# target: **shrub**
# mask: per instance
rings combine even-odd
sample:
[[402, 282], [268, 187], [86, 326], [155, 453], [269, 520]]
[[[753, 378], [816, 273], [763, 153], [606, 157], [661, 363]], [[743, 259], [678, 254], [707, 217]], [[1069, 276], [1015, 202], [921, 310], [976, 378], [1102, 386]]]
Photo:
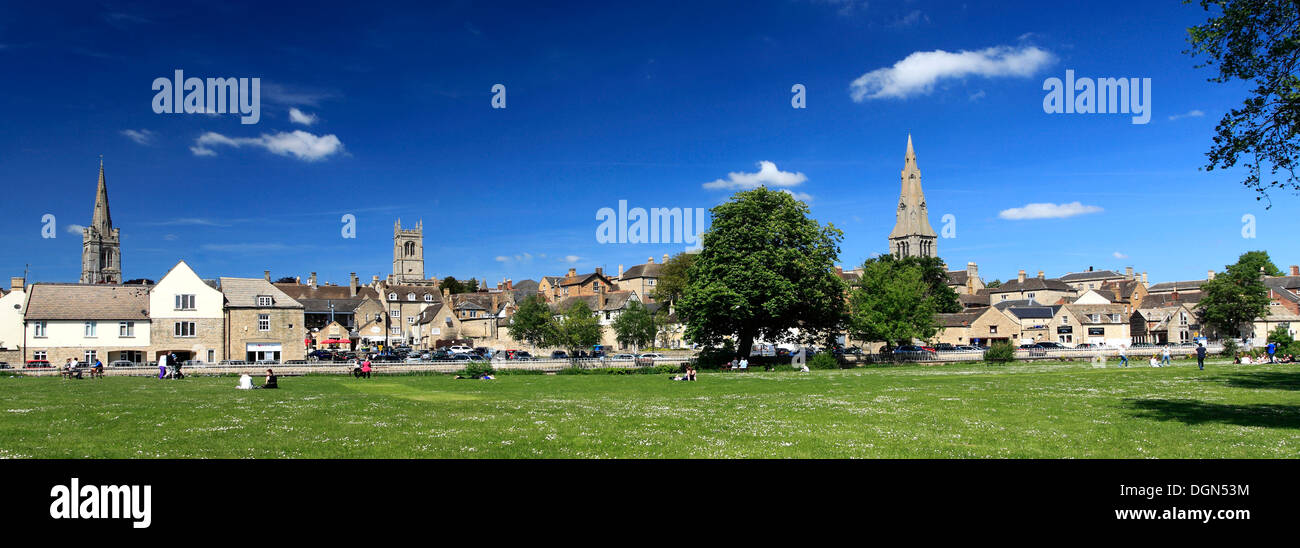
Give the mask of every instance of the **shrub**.
[[1235, 340], [1231, 339], [1227, 339], [1223, 341], [1223, 348], [1221, 352], [1221, 357], [1232, 358], [1236, 357], [1239, 348]]
[[1014, 361], [1016, 348], [1007, 342], [995, 342], [984, 352], [984, 359], [986, 362], [999, 363], [1004, 363]]
[[810, 369], [838, 369], [840, 366], [838, 360], [829, 354], [825, 353], [820, 353], [815, 355], [807, 361], [807, 364]]
[[716, 348], [707, 348], [702, 350], [699, 354], [696, 360], [697, 369], [719, 369], [724, 364], [737, 357], [737, 353], [730, 341], [727, 341], [722, 347]]

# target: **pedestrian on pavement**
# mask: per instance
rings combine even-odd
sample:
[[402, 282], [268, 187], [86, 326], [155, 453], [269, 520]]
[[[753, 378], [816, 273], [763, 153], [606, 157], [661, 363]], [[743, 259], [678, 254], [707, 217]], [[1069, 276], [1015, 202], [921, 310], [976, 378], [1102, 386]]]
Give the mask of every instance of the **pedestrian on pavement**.
[[1196, 351], [1198, 363], [1198, 367], [1200, 370], [1204, 370], [1204, 362], [1207, 352], [1205, 347], [1199, 342]]

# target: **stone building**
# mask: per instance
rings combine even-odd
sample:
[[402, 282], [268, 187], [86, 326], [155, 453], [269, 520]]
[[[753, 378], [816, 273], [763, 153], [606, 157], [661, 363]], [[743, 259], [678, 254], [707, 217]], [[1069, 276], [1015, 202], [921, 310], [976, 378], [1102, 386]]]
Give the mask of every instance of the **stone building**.
[[436, 280], [425, 278], [425, 267], [423, 253], [423, 242], [422, 221], [418, 222], [414, 229], [402, 229], [400, 218], [394, 224], [393, 251], [393, 264], [392, 273], [388, 279], [388, 283], [396, 285], [436, 285]]
[[118, 284], [122, 282], [120, 243], [120, 230], [113, 227], [109, 206], [102, 156], [101, 158], [96, 198], [90, 225], [83, 229], [83, 241], [81, 283], [90, 284]]
[[231, 359], [253, 362], [301, 360], [305, 358], [305, 330], [304, 307], [265, 279], [221, 277], [220, 288], [225, 300], [225, 331], [227, 335], [225, 354]]
[[[206, 363], [214, 363], [228, 359], [224, 337], [224, 298], [222, 292], [201, 279], [185, 262], [179, 262], [149, 290], [149, 300], [151, 340], [148, 361], [156, 361], [161, 354], [174, 353], [179, 361], [194, 360]], [[242, 352], [235, 359], [243, 359]]]
[[23, 360], [22, 353], [24, 345], [24, 332], [23, 319], [25, 311], [27, 292], [25, 286], [25, 279], [21, 277], [12, 277], [8, 293], [0, 291], [0, 361], [6, 362], [15, 368]]
[[624, 271], [621, 264], [619, 268], [620, 272], [617, 281], [617, 285], [620, 290], [635, 291], [646, 303], [655, 302], [652, 296], [664, 264], [670, 259], [669, 254], [664, 254], [662, 263], [656, 264], [653, 257], [649, 257], [646, 263], [634, 266]]
[[909, 134], [905, 159], [905, 164], [901, 174], [901, 188], [895, 226], [888, 237], [889, 248], [894, 255], [901, 258], [910, 256], [937, 257], [937, 234], [929, 223], [927, 206], [921, 183], [921, 175], [913, 148], [911, 136]]
[[946, 284], [956, 292], [959, 296], [964, 295], [978, 295], [981, 290], [985, 289], [985, 284], [979, 276], [976, 262], [968, 262], [966, 270], [946, 271]]
[[1039, 271], [1037, 278], [1027, 278], [1024, 270], [1020, 270], [1017, 279], [1005, 282], [994, 288], [987, 288], [983, 291], [989, 295], [991, 304], [996, 305], [1001, 302], [1019, 300], [1032, 300], [1040, 304], [1054, 304], [1062, 300], [1067, 300], [1076, 296], [1075, 289], [1058, 279], [1046, 279], [1043, 271]]
[[121, 360], [137, 363], [144, 363], [151, 345], [149, 286], [130, 285], [37, 283], [30, 286], [24, 324], [26, 343], [24, 360], [48, 360], [54, 365], [63, 365], [69, 357], [87, 364], [101, 359], [106, 365]]

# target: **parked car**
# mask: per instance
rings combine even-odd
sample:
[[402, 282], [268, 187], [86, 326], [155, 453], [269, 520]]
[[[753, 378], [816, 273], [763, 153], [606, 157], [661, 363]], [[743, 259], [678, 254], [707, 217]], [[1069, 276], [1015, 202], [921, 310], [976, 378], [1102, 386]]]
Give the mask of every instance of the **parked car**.
[[1061, 343], [1055, 342], [1045, 341], [1037, 343], [1040, 348], [1047, 349], [1056, 350], [1068, 348]]
[[976, 346], [966, 345], [959, 345], [954, 347], [954, 351], [962, 351], [966, 352], [975, 351], [983, 351], [984, 349]]
[[334, 361], [334, 353], [328, 350], [315, 350], [307, 355], [308, 358], [320, 361]]
[[404, 359], [404, 363], [421, 363], [422, 361], [420, 357], [416, 356], [408, 356], [408, 357]]
[[902, 345], [893, 350], [894, 354], [908, 355], [930, 357], [934, 357], [935, 353], [935, 349], [922, 346], [914, 345]]
[[25, 364], [25, 368], [50, 368], [52, 367], [51, 363], [47, 360], [28, 360]]
[[632, 354], [624, 353], [614, 355], [609, 359], [616, 360], [632, 360], [636, 357]]
[[9, 369], [12, 367], [6, 362], [0, 361], [0, 369]]
[[955, 345], [948, 343], [939, 343], [934, 345], [934, 350], [938, 352], [944, 352], [953, 351], [956, 349]]
[[472, 351], [471, 347], [460, 345], [453, 345], [446, 350], [452, 354], [466, 354]]
[[564, 351], [557, 350], [551, 353], [551, 359], [567, 359], [569, 358], [568, 354]]
[[664, 358], [663, 354], [657, 353], [643, 353], [636, 357], [643, 358], [649, 358], [653, 359]]

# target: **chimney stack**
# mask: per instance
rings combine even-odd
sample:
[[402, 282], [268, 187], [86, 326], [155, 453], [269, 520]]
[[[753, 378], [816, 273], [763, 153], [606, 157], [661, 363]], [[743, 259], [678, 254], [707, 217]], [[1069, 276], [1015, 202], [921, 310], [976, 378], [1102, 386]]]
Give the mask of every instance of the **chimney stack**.
[[968, 262], [967, 267], [967, 289], [969, 294], [975, 294], [975, 282], [978, 278], [978, 268], [976, 262]]
[[1042, 280], [1043, 279], [1045, 278], [1045, 272], [1041, 270], [1039, 270], [1037, 275], [1038, 279]]
[[1024, 282], [1026, 278], [1026, 274], [1025, 270], [1021, 269], [1018, 273], [1018, 277], [1017, 279], [1019, 283], [1024, 283]]
[[624, 271], [624, 265], [619, 263], [618, 268], [618, 277], [621, 279], [623, 277]]
[[836, 266], [835, 268], [837, 275], [841, 275], [841, 277], [843, 273], [843, 269], [842, 266]]
[[1142, 283], [1145, 285], [1149, 284], [1148, 283], [1148, 279], [1147, 272], [1144, 271], [1142, 274]]
[[1300, 265], [1291, 265], [1290, 268], [1290, 276], [1300, 276]]
[[1126, 278], [1126, 279], [1131, 280], [1134, 278], [1134, 268], [1130, 266], [1125, 268]]
[[271, 271], [269, 270], [265, 270], [264, 273], [264, 277], [265, 281], [270, 282], [271, 280]]
[[576, 269], [574, 268], [570, 268], [567, 273], [567, 277], [576, 277]]
[[359, 281], [356, 273], [352, 272], [350, 275], [350, 297], [356, 297], [358, 293], [359, 285]]
[[648, 257], [647, 262], [647, 264], [654, 264], [654, 258], [652, 257]]
[[379, 283], [379, 277], [380, 276], [376, 275], [372, 277], [372, 286], [377, 287]]
[[309, 278], [309, 286], [313, 289], [317, 288], [317, 272], [311, 272]]
[[603, 275], [602, 268], [603, 267], [596, 267], [595, 270], [595, 274], [599, 276], [599, 275]]
[[1207, 270], [1207, 280], [1214, 280], [1215, 278], [1215, 271], [1211, 270]]
[[662, 258], [662, 263], [664, 264], [668, 263], [670, 258], [669, 254], [664, 254]]
[[21, 277], [11, 277], [10, 286], [10, 291], [25, 291], [25, 278]]
[[444, 300], [448, 300], [450, 296], [450, 292], [448, 288], [442, 288], [442, 293]]

